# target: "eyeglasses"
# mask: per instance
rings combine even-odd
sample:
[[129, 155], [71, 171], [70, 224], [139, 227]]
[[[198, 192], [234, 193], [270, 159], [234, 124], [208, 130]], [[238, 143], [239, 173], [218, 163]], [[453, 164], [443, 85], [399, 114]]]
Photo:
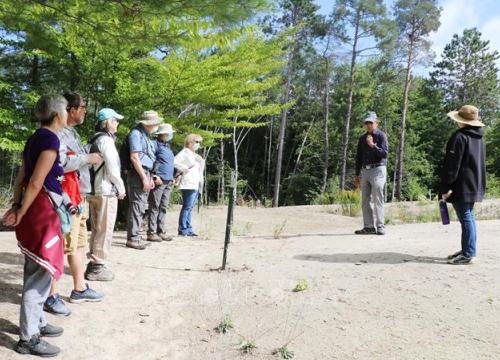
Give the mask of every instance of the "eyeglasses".
[[202, 142], [200, 141], [196, 141], [194, 142], [200, 144]]
[[77, 109], [81, 108], [86, 109], [87, 107], [87, 106], [85, 103], [84, 105], [74, 106], [69, 106], [65, 109], [68, 111], [72, 109], [73, 108]]

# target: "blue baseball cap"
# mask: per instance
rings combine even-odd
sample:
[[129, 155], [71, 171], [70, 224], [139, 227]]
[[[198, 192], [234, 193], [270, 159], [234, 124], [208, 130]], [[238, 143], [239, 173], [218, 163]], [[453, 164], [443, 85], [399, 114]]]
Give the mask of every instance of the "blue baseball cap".
[[376, 113], [372, 111], [370, 111], [365, 115], [363, 119], [363, 123], [379, 121], [378, 120]]
[[97, 122], [104, 121], [110, 118], [114, 118], [118, 120], [120, 120], [124, 118], [124, 116], [119, 114], [114, 110], [110, 108], [104, 108], [100, 110], [97, 115]]

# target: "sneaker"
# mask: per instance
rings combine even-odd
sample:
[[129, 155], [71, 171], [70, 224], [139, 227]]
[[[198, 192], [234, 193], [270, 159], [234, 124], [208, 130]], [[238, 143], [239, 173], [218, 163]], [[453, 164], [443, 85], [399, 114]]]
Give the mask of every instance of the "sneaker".
[[61, 336], [64, 330], [62, 327], [55, 326], [55, 325], [48, 324], [40, 328], [40, 336], [43, 337], [56, 337]]
[[376, 228], [363, 228], [363, 229], [355, 231], [355, 234], [362, 235], [375, 234], [377, 233], [375, 229]]
[[57, 292], [56, 294], [49, 296], [45, 301], [43, 309], [47, 312], [55, 315], [58, 316], [66, 317], [71, 315], [71, 310], [67, 307], [62, 299]]
[[89, 262], [86, 269], [85, 274], [85, 279], [91, 281], [111, 281], [113, 280], [115, 276], [113, 272], [106, 268], [107, 267], [103, 264], [98, 264], [91, 262]]
[[191, 233], [190, 232], [187, 236], [192, 237], [196, 237], [199, 235], [193, 232]]
[[140, 250], [145, 250], [148, 245], [142, 241], [139, 241], [127, 240], [126, 245], [126, 247], [135, 249]]
[[378, 234], [376, 235], [385, 235], [386, 233], [384, 228], [379, 228], [376, 233]]
[[462, 255], [462, 250], [460, 250], [452, 254], [447, 256], [447, 259], [450, 260], [460, 255]]
[[40, 339], [40, 335], [33, 335], [29, 341], [21, 340], [17, 343], [15, 347], [15, 351], [21, 354], [29, 354], [37, 356], [46, 357], [52, 357], [56, 356], [60, 353], [60, 349], [56, 346], [50, 344], [44, 340]]
[[171, 236], [164, 233], [160, 234], [159, 233], [159, 237], [164, 241], [173, 241], [174, 238]]
[[471, 257], [466, 257], [461, 254], [452, 259], [448, 260], [448, 264], [457, 265], [469, 265], [473, 263], [473, 258]]
[[86, 289], [82, 291], [80, 291], [72, 290], [69, 301], [72, 303], [93, 302], [100, 302], [104, 298], [104, 294], [96, 291], [90, 288], [89, 287], [87, 283], [86, 285]]
[[157, 234], [151, 233], [153, 234], [148, 234], [147, 237], [147, 241], [154, 242], [161, 242], [162, 240]]

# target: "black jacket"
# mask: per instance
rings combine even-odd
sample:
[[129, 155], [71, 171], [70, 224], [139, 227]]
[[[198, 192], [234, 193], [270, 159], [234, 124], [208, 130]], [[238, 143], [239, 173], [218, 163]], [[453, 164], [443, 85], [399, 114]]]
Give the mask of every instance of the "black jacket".
[[388, 144], [387, 135], [382, 131], [376, 128], [372, 135], [375, 145], [373, 148], [369, 146], [366, 141], [366, 137], [368, 136], [368, 133], [363, 134], [359, 139], [357, 147], [356, 160], [356, 175], [359, 176], [362, 166], [369, 165], [380, 164], [385, 166], [387, 163], [388, 148]]
[[484, 198], [486, 183], [485, 156], [485, 143], [483, 137], [484, 133], [481, 127], [465, 127], [456, 131], [449, 140], [446, 147], [446, 153], [441, 174], [441, 194], [446, 193], [451, 189], [452, 193], [448, 200], [450, 202], [480, 202]]

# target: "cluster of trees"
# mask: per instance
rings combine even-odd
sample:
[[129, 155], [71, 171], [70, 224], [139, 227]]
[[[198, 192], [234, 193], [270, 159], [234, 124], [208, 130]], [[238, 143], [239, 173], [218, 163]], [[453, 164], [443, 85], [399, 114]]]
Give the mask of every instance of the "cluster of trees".
[[[15, 164], [25, 140], [34, 129], [30, 109], [40, 94], [71, 89], [83, 94], [89, 104], [86, 123], [80, 130], [84, 137], [92, 133], [95, 116], [100, 107], [109, 106], [126, 115], [118, 134], [121, 140], [143, 110], [158, 110], [177, 129], [176, 144], [181, 146], [184, 133], [199, 132], [204, 138], [204, 151], [207, 158], [207, 201], [224, 201], [231, 169], [238, 173], [240, 193], [244, 196], [272, 202], [274, 206], [332, 201], [338, 190], [353, 187], [354, 156], [357, 137], [362, 133], [361, 118], [368, 109], [377, 112], [390, 141], [388, 199], [415, 199], [437, 188], [437, 177], [445, 142], [455, 126], [446, 119], [446, 112], [468, 103], [478, 106], [487, 125], [489, 171], [493, 180], [500, 175], [500, 137], [498, 117], [499, 84], [496, 63], [499, 56], [476, 29], [468, 29], [450, 39], [439, 62], [433, 64], [428, 35], [439, 28], [440, 9], [435, 0], [397, 0], [389, 10], [383, 0], [336, 0], [329, 16], [322, 16], [313, 0], [282, 0], [276, 3], [266, 0], [185, 0], [173, 2], [165, 0], [110, 0], [26, 1], [4, 0], [0, 5], [0, 152], [9, 164]], [[0, 171], [2, 183], [9, 183], [12, 165]], [[431, 74], [422, 77], [423, 69]]]

